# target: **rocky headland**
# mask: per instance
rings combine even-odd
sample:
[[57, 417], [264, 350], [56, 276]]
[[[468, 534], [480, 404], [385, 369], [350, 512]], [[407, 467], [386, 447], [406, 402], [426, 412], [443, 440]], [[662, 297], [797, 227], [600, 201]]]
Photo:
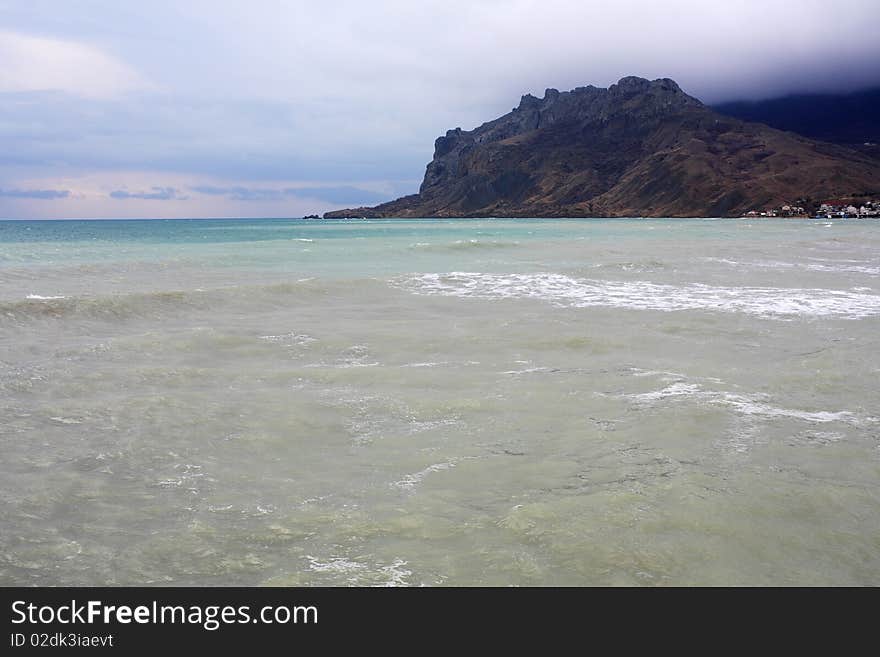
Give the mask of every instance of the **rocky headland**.
[[418, 193], [373, 207], [363, 207], [324, 213], [326, 218], [357, 217], [649, 217], [738, 216], [754, 208], [880, 191], [880, 161], [852, 149], [720, 114], [682, 91], [674, 80], [627, 77], [606, 89], [589, 86], [563, 92], [547, 88], [542, 99], [526, 94], [512, 112], [469, 131], [457, 128], [438, 138]]

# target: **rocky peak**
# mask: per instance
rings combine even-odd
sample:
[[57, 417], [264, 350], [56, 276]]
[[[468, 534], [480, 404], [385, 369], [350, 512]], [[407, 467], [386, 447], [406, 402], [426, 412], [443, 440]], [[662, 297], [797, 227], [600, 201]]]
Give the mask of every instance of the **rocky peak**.
[[607, 89], [587, 86], [564, 92], [549, 87], [545, 91], [542, 99], [528, 93], [522, 96], [519, 105], [509, 113], [470, 131], [451, 130], [436, 140], [433, 161], [428, 165], [420, 193], [429, 192], [433, 188], [445, 185], [449, 180], [466, 174], [467, 169], [462, 167], [462, 156], [474, 148], [505, 141], [517, 136], [561, 124], [587, 125], [597, 121], [602, 122], [622, 113], [641, 121], [655, 121], [665, 115], [679, 111], [689, 106], [700, 106], [699, 101], [685, 94], [673, 80], [666, 78], [651, 81], [639, 77], [632, 76], [623, 78]]
[[674, 80], [667, 78], [656, 79], [652, 81], [636, 76], [627, 76], [620, 79], [617, 83], [610, 86], [608, 91], [614, 93], [630, 94], [635, 93], [643, 93], [653, 91], [665, 91], [675, 93], [683, 93], [678, 85]]
[[536, 109], [540, 107], [542, 103], [542, 100], [530, 94], [526, 94], [521, 97], [520, 102], [516, 110], [521, 110]]
[[454, 149], [462, 134], [461, 128], [460, 127], [453, 130], [448, 130], [444, 136], [438, 137], [435, 141], [435, 158], [443, 157]]

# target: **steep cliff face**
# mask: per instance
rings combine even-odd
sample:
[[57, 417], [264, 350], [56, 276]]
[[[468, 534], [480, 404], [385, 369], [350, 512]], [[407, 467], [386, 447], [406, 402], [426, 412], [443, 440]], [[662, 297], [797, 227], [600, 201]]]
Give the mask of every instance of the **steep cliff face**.
[[436, 140], [434, 155], [418, 193], [380, 206], [327, 213], [327, 217], [364, 216], [378, 217], [535, 216], [727, 216], [770, 204], [782, 204], [803, 197], [821, 198], [880, 190], [880, 168], [877, 161], [843, 147], [811, 141], [793, 134], [719, 115], [682, 91], [673, 80], [626, 77], [607, 89], [584, 86], [565, 93], [549, 88], [542, 99], [527, 94], [513, 111], [471, 131], [451, 130]]

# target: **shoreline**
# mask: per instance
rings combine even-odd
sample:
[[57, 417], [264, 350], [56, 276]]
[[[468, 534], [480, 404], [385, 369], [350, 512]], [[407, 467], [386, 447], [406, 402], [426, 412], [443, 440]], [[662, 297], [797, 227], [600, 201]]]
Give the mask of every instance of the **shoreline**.
[[169, 218], [165, 217], [73, 218], [0, 218], [0, 223], [47, 222], [136, 222], [149, 221], [162, 222], [185, 221], [293, 221], [316, 222], [339, 221], [412, 221], [435, 220], [555, 220], [576, 221], [639, 220], [645, 221], [668, 220], [710, 220], [714, 221], [743, 220], [831, 221], [844, 222], [880, 220], [880, 216], [854, 217], [796, 216], [798, 217], [748, 216], [581, 216], [503, 216], [434, 216], [412, 217], [389, 216], [385, 217], [365, 217], [361, 216], [308, 218], [302, 217], [179, 217]]

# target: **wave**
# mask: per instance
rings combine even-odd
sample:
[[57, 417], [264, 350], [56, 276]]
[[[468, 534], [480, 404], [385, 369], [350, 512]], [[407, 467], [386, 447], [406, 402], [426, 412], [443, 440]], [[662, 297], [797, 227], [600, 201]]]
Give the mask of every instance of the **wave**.
[[11, 322], [44, 319], [62, 319], [70, 317], [78, 317], [94, 319], [119, 319], [130, 316], [147, 315], [188, 305], [196, 305], [195, 294], [179, 291], [164, 291], [160, 292], [99, 296], [55, 297], [42, 297], [28, 296], [24, 301], [0, 302], [0, 318]]
[[[324, 296], [335, 283], [311, 278], [259, 285], [248, 285], [186, 290], [166, 290], [122, 294], [65, 296], [29, 294], [23, 299], [0, 302], [0, 323], [20, 323], [38, 320], [61, 320], [72, 318], [91, 320], [117, 321], [132, 318], [160, 318], [183, 311], [192, 310], [205, 310], [231, 303], [243, 304], [256, 307], [289, 304], [292, 298], [308, 298]], [[282, 336], [265, 336], [269, 339], [286, 337]]]
[[767, 260], [743, 262], [724, 258], [704, 257], [703, 261], [729, 265], [735, 267], [755, 268], [779, 270], [800, 269], [810, 271], [834, 273], [847, 273], [864, 274], [870, 276], [880, 276], [880, 268], [869, 261], [857, 260], [822, 260], [818, 262], [806, 263], [801, 263]]
[[417, 242], [409, 246], [410, 250], [427, 251], [458, 251], [489, 250], [520, 247], [520, 242], [512, 241], [469, 239], [463, 239], [450, 242], [442, 242], [438, 243], [430, 242]]
[[415, 293], [487, 299], [527, 298], [544, 300], [563, 307], [612, 307], [639, 310], [654, 310], [667, 312], [689, 310], [706, 310], [744, 313], [771, 318], [788, 318], [797, 316], [857, 319], [880, 315], [880, 296], [861, 292], [809, 288], [721, 287], [695, 283], [682, 285], [657, 284], [645, 281], [612, 281], [576, 278], [557, 273], [505, 274], [453, 272], [417, 274], [394, 279], [391, 284]]
[[661, 261], [653, 259], [642, 261], [605, 263], [594, 265], [595, 268], [607, 271], [618, 271], [640, 273], [648, 273], [665, 270], [669, 267], [667, 264]]
[[398, 558], [389, 564], [384, 565], [380, 563], [375, 564], [362, 560], [350, 559], [346, 557], [331, 557], [323, 559], [310, 555], [304, 555], [309, 563], [308, 569], [313, 572], [326, 577], [332, 577], [349, 585], [369, 585], [385, 587], [398, 587], [411, 586], [407, 578], [412, 576], [412, 571], [406, 568], [408, 561]]
[[841, 422], [859, 426], [868, 423], [872, 424], [877, 422], [878, 418], [861, 416], [849, 411], [812, 411], [779, 407], [772, 404], [766, 395], [747, 395], [706, 389], [699, 384], [677, 381], [660, 389], [647, 392], [620, 395], [639, 405], [651, 405], [677, 399], [692, 399], [715, 405], [725, 406], [731, 408], [743, 416], [754, 416], [767, 419], [776, 418], [788, 418], [813, 423]]
[[267, 342], [289, 346], [305, 346], [317, 341], [318, 339], [306, 334], [298, 334], [294, 332], [291, 332], [286, 334], [259, 336], [259, 339]]
[[431, 465], [418, 472], [406, 475], [400, 480], [392, 483], [392, 486], [404, 490], [413, 490], [427, 476], [432, 473], [438, 472], [456, 467], [456, 460], [444, 462]]

